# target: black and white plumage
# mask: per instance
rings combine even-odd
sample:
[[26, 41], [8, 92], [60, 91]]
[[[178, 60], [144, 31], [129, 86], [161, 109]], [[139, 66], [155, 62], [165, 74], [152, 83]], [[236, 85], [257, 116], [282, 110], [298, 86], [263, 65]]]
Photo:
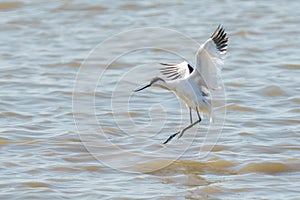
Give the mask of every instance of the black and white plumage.
[[[174, 137], [179, 134], [178, 139], [182, 136], [185, 131], [201, 121], [201, 118], [199, 112], [207, 113], [212, 120], [212, 106], [207, 98], [210, 90], [215, 90], [220, 88], [220, 79], [224, 56], [227, 51], [227, 46], [228, 38], [224, 28], [219, 25], [210, 38], [201, 45], [196, 54], [196, 67], [194, 67], [186, 61], [184, 61], [178, 64], [161, 64], [165, 67], [161, 69], [161, 73], [165, 76], [166, 79], [158, 77], [153, 78], [149, 84], [135, 91], [140, 91], [150, 86], [157, 87], [172, 91], [189, 107], [191, 124], [172, 135], [164, 142], [164, 144], [170, 141]], [[199, 119], [192, 123], [192, 115], [191, 113], [192, 109], [196, 111]]]
[[161, 63], [161, 65], [167, 66], [161, 69], [161, 73], [167, 77], [167, 78], [171, 78], [173, 80], [177, 79], [184, 78], [188, 77], [193, 71], [194, 69], [190, 64], [185, 61], [184, 62], [177, 64], [169, 64]]

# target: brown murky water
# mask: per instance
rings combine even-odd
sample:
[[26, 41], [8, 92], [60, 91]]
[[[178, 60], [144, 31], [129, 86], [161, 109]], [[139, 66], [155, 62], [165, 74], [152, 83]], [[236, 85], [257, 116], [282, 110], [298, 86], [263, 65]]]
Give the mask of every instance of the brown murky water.
[[[270, 2], [244, 1], [191, 1], [183, 2], [99, 1], [95, 2], [68, 0], [46, 2], [24, 1], [0, 1], [1, 30], [0, 50], [1, 60], [0, 65], [1, 87], [0, 96], [1, 116], [0, 136], [1, 164], [0, 199], [186, 199], [298, 199], [300, 183], [300, 78], [300, 20], [300, 5], [298, 1], [274, 1]], [[158, 49], [144, 48], [120, 55], [125, 48], [140, 41], [149, 40], [150, 34], [138, 35], [136, 41], [114, 40], [106, 51], [99, 52], [89, 65], [93, 72], [98, 73], [106, 67], [103, 60], [109, 55], [120, 56], [113, 60], [101, 78], [93, 80], [97, 88], [82, 90], [73, 89], [82, 69], [81, 65], [99, 43], [120, 32], [145, 27], [161, 27], [175, 30], [201, 43], [208, 37], [218, 24], [223, 24], [230, 37], [228, 54], [223, 71], [223, 79], [227, 104], [227, 113], [221, 134], [206, 135], [209, 125], [208, 119], [204, 117], [203, 123], [187, 132], [182, 138], [167, 145], [161, 144], [168, 136], [189, 121], [188, 111], [171, 92], [152, 89], [133, 95], [133, 90], [159, 72], [159, 62], [181, 62], [180, 56]], [[162, 33], [153, 43], [167, 42], [164, 48], [174, 50], [192, 48], [181, 41]], [[88, 110], [74, 110], [74, 92], [82, 99], [95, 100], [92, 113]], [[94, 114], [97, 118], [96, 124], [92, 118]], [[80, 105], [91, 103], [79, 101]], [[207, 153], [198, 156], [199, 151]], [[120, 42], [123, 46], [115, 49]]]

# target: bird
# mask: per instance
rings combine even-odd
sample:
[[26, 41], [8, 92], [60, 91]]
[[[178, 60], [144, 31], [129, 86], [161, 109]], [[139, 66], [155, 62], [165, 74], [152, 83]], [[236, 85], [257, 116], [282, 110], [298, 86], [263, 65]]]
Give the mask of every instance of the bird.
[[[159, 77], [155, 77], [151, 79], [150, 83], [138, 89], [134, 90], [135, 93], [150, 87], [158, 87], [173, 92], [185, 103], [189, 110], [190, 118], [190, 124], [184, 128], [169, 136], [162, 144], [166, 144], [178, 135], [178, 139], [181, 138], [185, 131], [202, 121], [201, 116], [199, 112], [207, 114], [210, 118], [210, 121], [213, 121], [213, 109], [209, 99], [210, 91], [221, 89], [220, 82], [222, 65], [224, 64], [225, 55], [227, 51], [228, 41], [227, 33], [225, 31], [222, 25], [219, 25], [210, 37], [202, 44], [200, 46], [196, 53], [196, 66], [191, 65], [187, 60], [177, 64], [159, 63], [163, 66], [160, 70], [164, 78]], [[198, 118], [197, 120], [193, 122], [192, 117], [192, 110], [196, 111]]]

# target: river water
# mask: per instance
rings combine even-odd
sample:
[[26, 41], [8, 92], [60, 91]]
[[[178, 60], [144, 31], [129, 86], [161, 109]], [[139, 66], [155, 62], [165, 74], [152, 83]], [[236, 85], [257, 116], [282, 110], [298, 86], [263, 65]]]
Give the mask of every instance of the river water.
[[[0, 103], [0, 134], [1, 164], [0, 199], [300, 199], [300, 174], [300, 58], [300, 20], [300, 5], [298, 1], [230, 1], [224, 0], [202, 1], [109, 1], [54, 0], [49, 2], [26, 0], [20, 1], [0, 1], [1, 30], [0, 51], [0, 74], [1, 78]], [[219, 24], [223, 25], [229, 36], [228, 52], [222, 74], [223, 88], [212, 100], [220, 103], [216, 113], [216, 120], [211, 124], [205, 114], [201, 123], [188, 131], [179, 139], [174, 139], [166, 145], [161, 144], [168, 136], [190, 122], [187, 108], [170, 92], [152, 88], [139, 93], [132, 93], [135, 88], [147, 83], [154, 76], [159, 75], [160, 62], [182, 62], [182, 57], [193, 63], [197, 46], [208, 38]]]

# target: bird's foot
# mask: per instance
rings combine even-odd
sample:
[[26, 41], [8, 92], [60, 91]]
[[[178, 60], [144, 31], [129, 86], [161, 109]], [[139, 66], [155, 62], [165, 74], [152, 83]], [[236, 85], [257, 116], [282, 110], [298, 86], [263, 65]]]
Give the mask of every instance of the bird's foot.
[[181, 132], [179, 131], [175, 133], [169, 136], [169, 138], [162, 144], [166, 144], [171, 140], [178, 134]]

